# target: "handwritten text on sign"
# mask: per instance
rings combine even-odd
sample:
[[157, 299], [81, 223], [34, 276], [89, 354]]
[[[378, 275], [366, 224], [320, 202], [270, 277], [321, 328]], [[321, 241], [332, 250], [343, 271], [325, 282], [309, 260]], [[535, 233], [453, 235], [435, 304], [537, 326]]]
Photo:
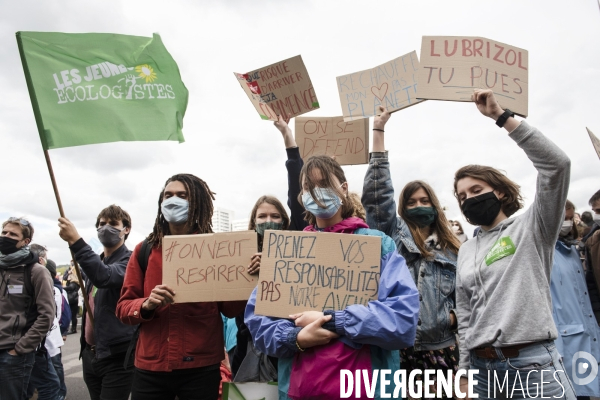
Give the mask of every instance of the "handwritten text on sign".
[[390, 112], [411, 106], [420, 102], [417, 98], [417, 72], [419, 68], [419, 61], [414, 51], [371, 69], [337, 77], [337, 84], [345, 122], [368, 117], [380, 114], [378, 107], [383, 106]]
[[309, 156], [320, 155], [336, 156], [336, 161], [342, 165], [368, 164], [369, 144], [369, 137], [368, 133], [369, 119], [364, 119], [356, 121], [345, 122], [343, 117], [297, 117], [295, 121], [295, 138], [300, 150], [301, 157], [306, 160]]
[[503, 108], [508, 108], [517, 114], [526, 117], [528, 113], [528, 51], [481, 37], [452, 37], [424, 36], [422, 40], [421, 55], [421, 67], [418, 75], [419, 89], [419, 98], [458, 101], [471, 101], [471, 95], [474, 89], [492, 89], [498, 101]]
[[246, 269], [257, 250], [257, 233], [250, 231], [244, 232], [165, 236], [163, 240], [163, 276], [162, 283], [169, 286], [176, 292], [175, 303], [240, 300], [247, 300], [257, 283], [257, 275], [249, 275]]
[[285, 118], [297, 116], [319, 108], [319, 104], [309, 76], [301, 56], [291, 58], [245, 74], [234, 73], [243, 89], [246, 93], [262, 119], [276, 121], [279, 114]]
[[256, 314], [286, 318], [291, 314], [308, 310], [342, 310], [351, 305], [358, 304], [366, 305], [370, 301], [377, 299], [380, 275], [381, 241], [380, 237], [347, 234], [275, 231], [270, 230], [265, 233], [259, 281], [257, 291]]

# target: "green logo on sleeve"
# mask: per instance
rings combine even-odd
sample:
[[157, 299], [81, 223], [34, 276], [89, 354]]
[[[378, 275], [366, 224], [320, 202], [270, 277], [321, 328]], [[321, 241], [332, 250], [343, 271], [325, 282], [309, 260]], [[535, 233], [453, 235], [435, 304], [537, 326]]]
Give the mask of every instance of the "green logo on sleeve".
[[513, 254], [516, 252], [516, 247], [510, 237], [506, 236], [507, 237], [503, 237], [496, 241], [488, 253], [485, 258], [486, 265], [488, 266], [497, 261], [498, 260]]

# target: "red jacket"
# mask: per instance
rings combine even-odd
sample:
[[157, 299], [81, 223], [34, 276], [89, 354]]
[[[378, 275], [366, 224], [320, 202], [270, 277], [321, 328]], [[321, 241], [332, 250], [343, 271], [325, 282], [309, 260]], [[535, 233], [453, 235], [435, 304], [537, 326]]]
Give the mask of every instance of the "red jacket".
[[171, 371], [175, 369], [187, 369], [219, 364], [224, 357], [224, 339], [221, 313], [228, 317], [234, 317], [244, 310], [247, 301], [187, 303], [175, 304], [157, 308], [149, 319], [142, 318], [141, 307], [155, 286], [162, 283], [162, 248], [153, 248], [149, 257], [147, 270], [144, 278], [138, 262], [138, 256], [141, 246], [141, 242], [136, 247], [128, 263], [120, 298], [116, 308], [116, 315], [123, 323], [133, 325], [140, 324], [140, 334], [135, 353], [135, 367], [152, 371]]

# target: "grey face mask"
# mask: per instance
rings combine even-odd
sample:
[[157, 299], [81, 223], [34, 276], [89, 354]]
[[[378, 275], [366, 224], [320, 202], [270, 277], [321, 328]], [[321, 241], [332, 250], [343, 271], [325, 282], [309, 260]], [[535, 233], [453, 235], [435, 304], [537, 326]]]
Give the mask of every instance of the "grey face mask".
[[167, 222], [175, 224], [183, 224], [187, 221], [188, 217], [189, 204], [187, 200], [180, 198], [176, 196], [173, 196], [168, 199], [164, 200], [161, 205], [161, 210], [164, 217]]
[[107, 224], [97, 229], [98, 234], [98, 238], [104, 247], [109, 248], [116, 246], [122, 239], [120, 235], [122, 231], [110, 225]]

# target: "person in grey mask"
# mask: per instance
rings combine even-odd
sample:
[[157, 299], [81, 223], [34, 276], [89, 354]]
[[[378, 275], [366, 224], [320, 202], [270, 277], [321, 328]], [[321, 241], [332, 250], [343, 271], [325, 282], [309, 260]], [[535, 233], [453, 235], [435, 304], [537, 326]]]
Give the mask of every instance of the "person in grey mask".
[[[82, 239], [73, 223], [64, 217], [59, 219], [60, 235], [68, 244], [86, 277], [85, 288], [91, 310], [84, 309], [82, 319], [80, 356], [83, 360], [83, 376], [92, 400], [109, 398], [117, 400], [129, 398], [133, 377], [133, 353], [127, 358], [127, 351], [136, 327], [122, 323], [114, 314], [124, 280], [125, 273], [131, 254], [125, 243], [132, 227], [130, 215], [119, 206], [112, 205], [100, 211], [95, 224], [98, 237], [104, 248], [100, 255], [96, 254], [88, 244]], [[87, 312], [91, 312], [94, 317], [94, 324], [90, 322]], [[123, 365], [129, 365], [126, 370]]]

